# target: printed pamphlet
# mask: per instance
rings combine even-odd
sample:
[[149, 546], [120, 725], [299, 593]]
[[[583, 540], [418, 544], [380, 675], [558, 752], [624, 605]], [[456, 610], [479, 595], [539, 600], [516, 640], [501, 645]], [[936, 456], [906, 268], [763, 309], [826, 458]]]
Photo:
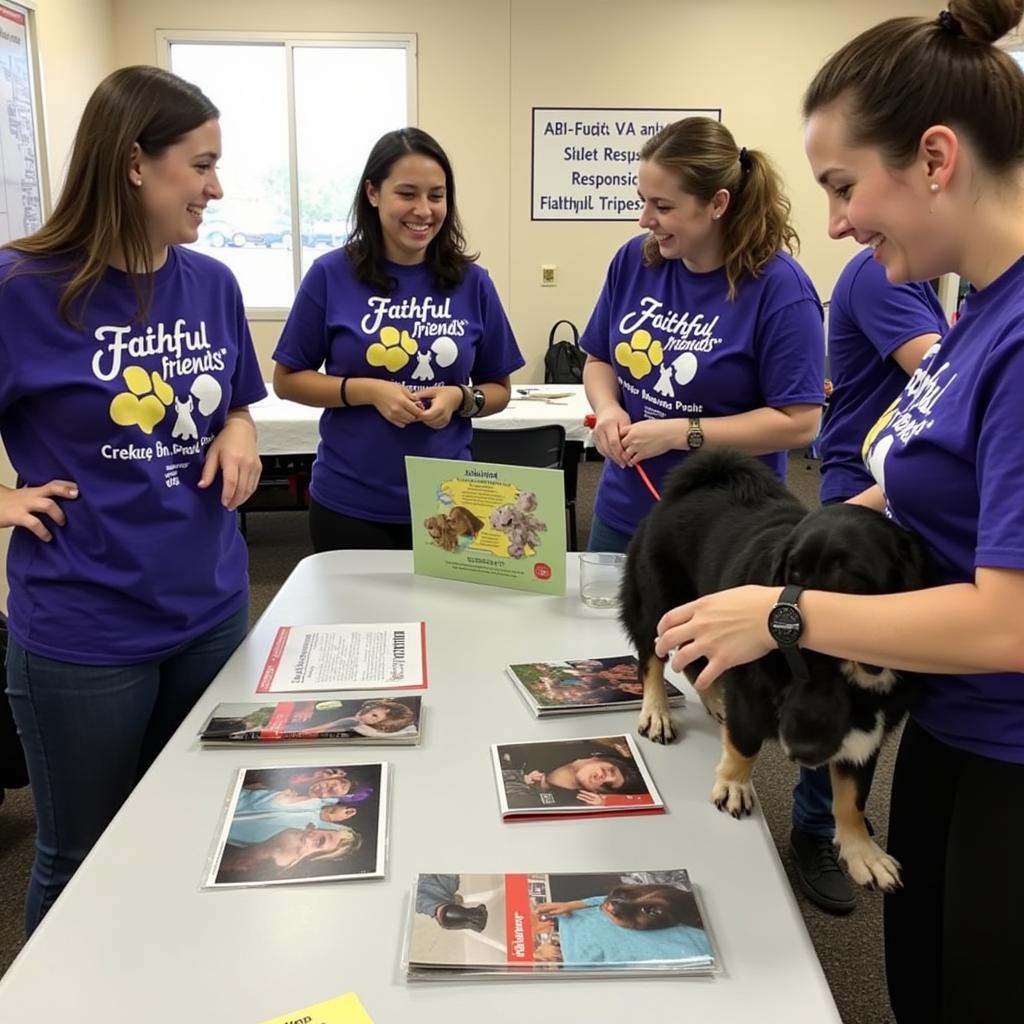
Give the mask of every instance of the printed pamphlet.
[[391, 689], [423, 689], [427, 687], [425, 622], [409, 623], [369, 623], [334, 625], [282, 626], [278, 630], [257, 686], [257, 693], [336, 690]]

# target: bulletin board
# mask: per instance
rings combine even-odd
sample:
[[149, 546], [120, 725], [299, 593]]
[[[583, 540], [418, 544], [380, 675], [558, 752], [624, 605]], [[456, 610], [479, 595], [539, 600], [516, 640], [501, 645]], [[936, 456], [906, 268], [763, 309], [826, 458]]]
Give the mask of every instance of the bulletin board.
[[41, 143], [39, 95], [31, 8], [8, 0], [0, 0], [0, 244], [30, 234], [40, 228], [44, 213], [44, 163]]

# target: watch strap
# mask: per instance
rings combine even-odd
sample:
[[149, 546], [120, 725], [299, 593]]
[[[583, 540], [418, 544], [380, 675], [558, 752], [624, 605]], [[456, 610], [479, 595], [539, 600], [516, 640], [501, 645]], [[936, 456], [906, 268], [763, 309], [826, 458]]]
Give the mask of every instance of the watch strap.
[[777, 603], [784, 604], [798, 605], [799, 598], [805, 588], [803, 586], [795, 584], [787, 584], [782, 591]]

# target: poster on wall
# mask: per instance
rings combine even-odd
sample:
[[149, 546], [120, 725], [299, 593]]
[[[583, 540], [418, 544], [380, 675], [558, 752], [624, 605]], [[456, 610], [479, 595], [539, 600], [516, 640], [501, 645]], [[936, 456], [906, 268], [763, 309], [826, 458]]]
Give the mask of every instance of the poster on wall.
[[40, 167], [36, 131], [36, 100], [34, 94], [32, 62], [28, 34], [28, 13], [26, 9], [3, 0], [0, 4], [0, 243], [24, 236], [37, 230], [42, 224], [42, 200]]
[[640, 150], [647, 141], [668, 124], [685, 117], [703, 116], [721, 120], [721, 108], [586, 108], [534, 107], [532, 113], [532, 202], [531, 219], [535, 221], [632, 221], [638, 216], [642, 205], [637, 195], [637, 168]]

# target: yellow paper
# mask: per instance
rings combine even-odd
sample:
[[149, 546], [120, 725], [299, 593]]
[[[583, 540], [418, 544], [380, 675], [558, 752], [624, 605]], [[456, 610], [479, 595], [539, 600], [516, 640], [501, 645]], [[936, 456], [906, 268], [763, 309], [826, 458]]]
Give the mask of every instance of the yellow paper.
[[349, 993], [344, 995], [278, 1016], [261, 1024], [374, 1024], [355, 993]]

